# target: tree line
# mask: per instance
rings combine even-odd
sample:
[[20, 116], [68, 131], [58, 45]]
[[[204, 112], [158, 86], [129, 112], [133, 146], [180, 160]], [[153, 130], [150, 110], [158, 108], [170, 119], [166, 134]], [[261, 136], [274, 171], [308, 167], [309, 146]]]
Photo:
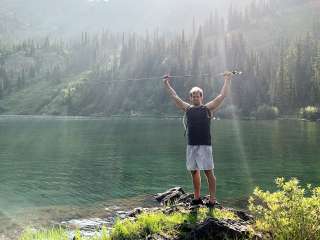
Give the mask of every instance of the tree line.
[[[69, 115], [86, 115], [97, 114], [106, 115], [135, 112], [152, 113], [170, 113], [175, 110], [162, 87], [162, 80], [116, 81], [120, 80], [161, 76], [167, 73], [174, 75], [190, 75], [195, 76], [173, 80], [173, 86], [181, 97], [187, 100], [189, 89], [196, 84], [204, 89], [206, 101], [218, 94], [223, 83], [222, 78], [216, 74], [228, 70], [238, 69], [244, 73], [232, 82], [232, 94], [225, 106], [231, 105], [237, 108], [243, 116], [249, 116], [255, 113], [260, 105], [276, 106], [282, 114], [291, 114], [306, 106], [319, 106], [320, 100], [320, 21], [314, 15], [309, 28], [302, 32], [297, 31], [294, 37], [288, 34], [274, 34], [263, 46], [255, 45], [253, 38], [259, 38], [256, 33], [264, 34], [260, 23], [271, 19], [282, 12], [278, 8], [284, 1], [272, 0], [255, 2], [242, 11], [230, 6], [228, 17], [219, 16], [218, 12], [211, 13], [203, 24], [193, 21], [192, 31], [187, 32], [183, 30], [177, 34], [162, 33], [157, 30], [143, 34], [129, 33], [115, 33], [105, 30], [97, 34], [81, 33], [79, 39], [74, 40], [46, 38], [41, 40], [34, 39], [13, 43], [0, 42], [0, 99], [4, 99], [24, 89], [31, 89], [40, 83], [47, 82], [47, 87], [60, 86], [63, 99], [59, 104], [67, 106]], [[301, 1], [285, 0], [286, 4], [301, 6]], [[68, 80], [72, 76], [77, 78], [72, 81]]]

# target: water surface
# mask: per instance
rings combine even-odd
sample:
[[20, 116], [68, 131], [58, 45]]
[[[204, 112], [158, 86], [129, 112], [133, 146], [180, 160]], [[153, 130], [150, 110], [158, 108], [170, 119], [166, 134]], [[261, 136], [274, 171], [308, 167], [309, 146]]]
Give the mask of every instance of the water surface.
[[[124, 203], [128, 207], [143, 203], [147, 204], [153, 194], [178, 185], [183, 187], [186, 191], [192, 191], [191, 178], [185, 167], [185, 140], [181, 119], [133, 118], [107, 118], [39, 117], [0, 116], [0, 222], [5, 223], [0, 225], [0, 234], [17, 225], [22, 226], [36, 222], [50, 222], [50, 220], [68, 216], [92, 214], [96, 211], [101, 213], [101, 206]], [[274, 178], [279, 176], [299, 178], [303, 184], [319, 184], [320, 176], [320, 123], [284, 120], [274, 121], [244, 121], [220, 120], [213, 122], [212, 132], [218, 200], [234, 206], [242, 206], [257, 184], [265, 189], [274, 189]], [[202, 194], [207, 194], [206, 180], [203, 178]]]

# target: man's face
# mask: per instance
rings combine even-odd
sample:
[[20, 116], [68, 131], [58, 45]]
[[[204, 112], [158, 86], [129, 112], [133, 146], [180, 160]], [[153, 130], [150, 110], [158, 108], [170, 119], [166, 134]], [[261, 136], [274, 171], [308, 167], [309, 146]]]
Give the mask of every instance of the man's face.
[[203, 96], [202, 97], [200, 92], [193, 92], [190, 96], [190, 100], [192, 104], [192, 105], [197, 106], [202, 104]]

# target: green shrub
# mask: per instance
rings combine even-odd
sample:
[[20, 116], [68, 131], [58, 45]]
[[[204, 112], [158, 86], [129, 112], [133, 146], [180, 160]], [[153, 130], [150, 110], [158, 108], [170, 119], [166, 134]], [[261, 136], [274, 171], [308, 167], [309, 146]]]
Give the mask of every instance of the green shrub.
[[313, 189], [308, 185], [307, 191], [303, 188], [299, 186], [298, 180], [294, 178], [287, 182], [282, 177], [275, 180], [279, 191], [271, 193], [268, 191], [265, 192], [258, 188], [255, 189], [253, 195], [249, 200], [249, 209], [255, 217], [255, 222], [253, 226], [254, 230], [259, 231], [265, 234], [266, 238], [283, 240], [282, 239], [298, 240], [307, 239], [311, 240], [320, 239], [320, 186]]
[[275, 107], [269, 106], [264, 104], [264, 105], [259, 106], [256, 113], [256, 118], [259, 119], [265, 119], [269, 120], [270, 119], [274, 119], [278, 117], [279, 113], [279, 111], [277, 107]]
[[308, 106], [304, 108], [302, 108], [300, 109], [299, 114], [300, 117], [306, 119], [313, 121], [318, 120], [316, 119], [320, 119], [320, 108], [313, 106]]

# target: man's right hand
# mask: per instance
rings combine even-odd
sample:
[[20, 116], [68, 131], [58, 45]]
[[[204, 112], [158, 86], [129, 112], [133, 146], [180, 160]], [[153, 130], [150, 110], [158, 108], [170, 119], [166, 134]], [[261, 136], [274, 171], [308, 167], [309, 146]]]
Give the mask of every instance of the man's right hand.
[[163, 78], [163, 82], [166, 84], [168, 84], [170, 79], [170, 76], [167, 74], [168, 75], [164, 75]]
[[180, 98], [175, 91], [170, 85], [169, 80], [170, 82], [171, 76], [169, 74], [165, 74], [167, 75], [163, 76], [163, 81], [165, 85], [165, 88], [169, 94], [173, 99], [175, 103], [178, 108], [183, 110], [184, 111], [188, 110], [187, 109], [190, 105], [182, 100]]

